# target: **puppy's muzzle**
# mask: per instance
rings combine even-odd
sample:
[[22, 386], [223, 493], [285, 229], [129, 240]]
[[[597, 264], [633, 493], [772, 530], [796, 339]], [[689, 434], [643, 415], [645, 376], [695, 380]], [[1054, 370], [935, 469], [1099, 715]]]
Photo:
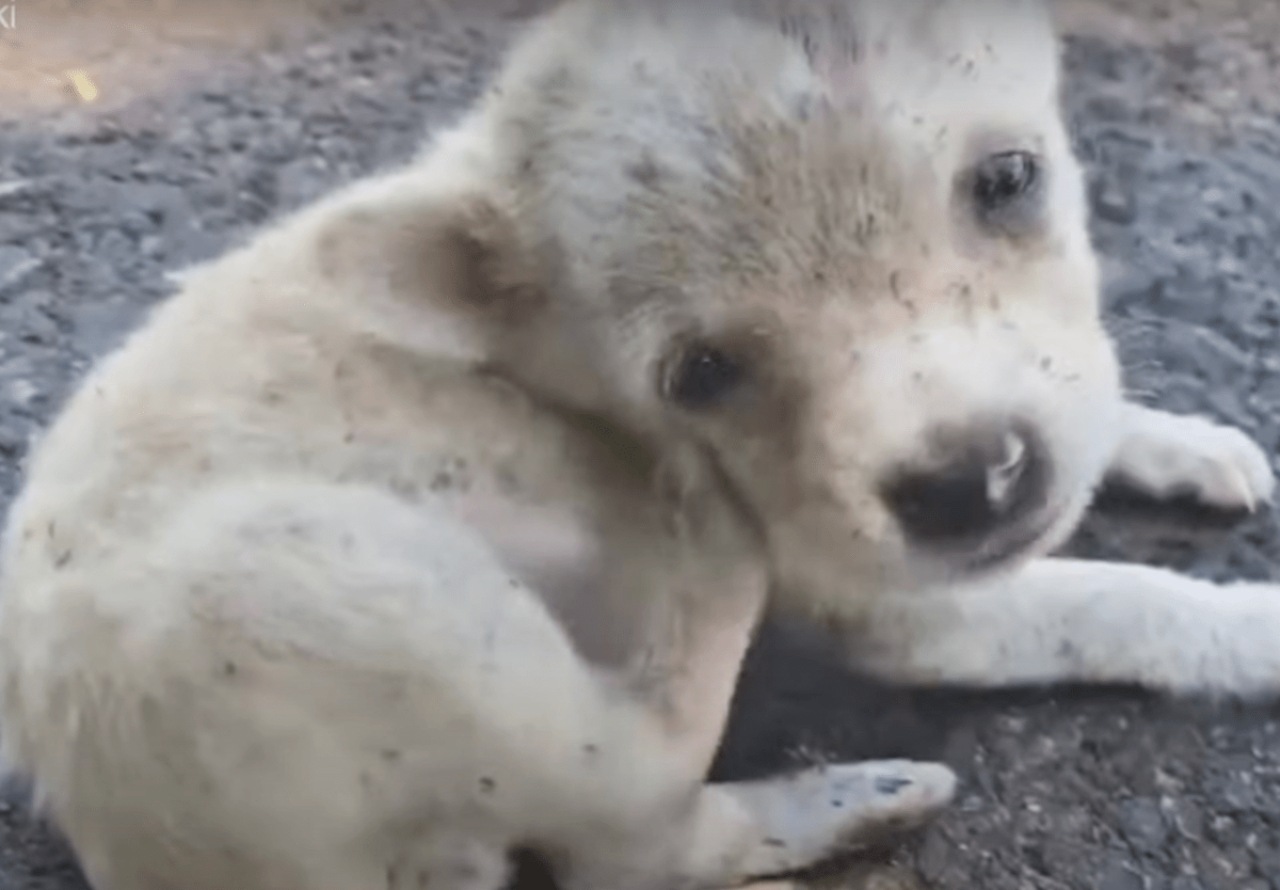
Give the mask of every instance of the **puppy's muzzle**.
[[1031, 544], [1046, 530], [1052, 463], [1044, 443], [1032, 424], [1020, 420], [985, 421], [963, 429], [936, 429], [930, 437], [930, 459], [920, 466], [905, 465], [890, 474], [882, 495], [910, 545], [924, 549], [954, 554], [966, 560], [996, 561]]

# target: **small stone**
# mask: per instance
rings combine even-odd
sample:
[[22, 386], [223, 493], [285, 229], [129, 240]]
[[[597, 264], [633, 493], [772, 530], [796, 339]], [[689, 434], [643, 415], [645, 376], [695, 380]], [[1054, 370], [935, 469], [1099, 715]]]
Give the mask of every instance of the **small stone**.
[[40, 266], [41, 262], [29, 251], [21, 247], [9, 246], [0, 246], [0, 293], [10, 289], [19, 284]]
[[1141, 874], [1135, 866], [1126, 861], [1114, 861], [1107, 866], [1098, 885], [1098, 890], [1145, 890], [1145, 882]]
[[0, 199], [2, 199], [17, 195], [30, 189], [33, 184], [32, 180], [26, 179], [19, 179], [0, 182]]
[[1131, 192], [1112, 177], [1105, 177], [1095, 182], [1091, 191], [1092, 205], [1095, 213], [1102, 219], [1115, 224], [1126, 225], [1133, 222], [1137, 216], [1136, 202]]
[[25, 408], [33, 403], [38, 396], [40, 392], [36, 385], [29, 379], [21, 378], [9, 382], [5, 389], [5, 393], [11, 403]]
[[1157, 801], [1149, 798], [1137, 798], [1125, 802], [1120, 806], [1117, 815], [1123, 832], [1134, 847], [1146, 850], [1157, 850], [1168, 840], [1170, 829]]
[[1219, 778], [1215, 785], [1215, 799], [1227, 813], [1246, 813], [1256, 810], [1259, 805], [1259, 789], [1253, 776], [1246, 772], [1237, 772], [1233, 771]]

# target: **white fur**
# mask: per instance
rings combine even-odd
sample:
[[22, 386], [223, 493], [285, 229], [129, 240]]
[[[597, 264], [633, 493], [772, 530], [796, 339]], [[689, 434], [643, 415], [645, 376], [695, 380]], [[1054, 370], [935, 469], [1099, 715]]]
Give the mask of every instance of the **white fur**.
[[[854, 657], [896, 678], [986, 683], [1129, 679], [1165, 689], [1273, 693], [1280, 673], [1272, 648], [1280, 605], [1263, 586], [1221, 588], [1142, 567], [1043, 561], [978, 577], [917, 551], [880, 498], [880, 484], [900, 463], [927, 460], [930, 429], [1015, 414], [1038, 429], [1055, 470], [1046, 498], [1056, 520], [1019, 558], [1050, 550], [1076, 523], [1108, 466], [1158, 496], [1186, 487], [1215, 505], [1256, 506], [1273, 488], [1267, 461], [1240, 434], [1123, 405], [1115, 359], [1098, 318], [1096, 264], [1086, 236], [1082, 178], [1055, 106], [1054, 45], [1038, 8], [1022, 0], [811, 4], [835, 17], [813, 30], [790, 2], [574, 0], [532, 30], [475, 112], [406, 167], [351, 186], [272, 226], [245, 248], [181, 274], [182, 292], [91, 374], [36, 449], [4, 535], [0, 645], [0, 729], [11, 766], [29, 776], [98, 890], [497, 889], [515, 847], [539, 851], [569, 890], [726, 887], [791, 871], [930, 817], [950, 800], [955, 779], [944, 766], [898, 762], [843, 765], [750, 784], [704, 785], [747, 645], [770, 596], [783, 608], [824, 612], [847, 628]], [[1034, 149], [1052, 171], [1037, 215], [999, 238], [972, 219], [957, 183], [986, 152]], [[720, 338], [751, 360], [741, 396], [702, 414], [672, 405], [661, 381], [688, 338]]]
[[903, 681], [983, 686], [1034, 685], [1065, 682], [1137, 684], [1168, 693], [1210, 693], [1250, 696], [1274, 696], [1280, 680], [1280, 585], [1261, 583], [1216, 584], [1154, 567], [1069, 559], [1036, 560], [1017, 573], [977, 584], [958, 585], [912, 597], [885, 599], [867, 614], [862, 664], [884, 676]]
[[1223, 509], [1253, 511], [1270, 500], [1274, 492], [1275, 480], [1269, 459], [1256, 443], [1238, 429], [1222, 426], [1202, 417], [1175, 415], [1131, 404], [1126, 411], [1124, 439], [1112, 463], [1110, 472], [1117, 481], [1156, 498], [1188, 494], [1203, 503]]

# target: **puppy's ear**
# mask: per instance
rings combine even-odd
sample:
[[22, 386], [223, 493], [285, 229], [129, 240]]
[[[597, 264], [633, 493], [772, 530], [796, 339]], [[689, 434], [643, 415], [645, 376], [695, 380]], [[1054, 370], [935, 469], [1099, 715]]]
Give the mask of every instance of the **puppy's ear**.
[[384, 183], [377, 193], [364, 195], [339, 210], [326, 221], [316, 241], [319, 265], [326, 279], [341, 288], [377, 289], [397, 302], [414, 303], [423, 300], [449, 310], [491, 316], [496, 321], [512, 321], [535, 311], [542, 302], [543, 292], [533, 263], [521, 245], [513, 217], [496, 197], [479, 192], [437, 191], [426, 195], [410, 186], [397, 192], [394, 183]]
[[512, 211], [492, 196], [471, 196], [456, 207], [442, 248], [450, 254], [457, 286], [457, 298], [467, 306], [514, 320], [538, 310], [545, 302], [544, 277], [530, 249], [521, 240]]

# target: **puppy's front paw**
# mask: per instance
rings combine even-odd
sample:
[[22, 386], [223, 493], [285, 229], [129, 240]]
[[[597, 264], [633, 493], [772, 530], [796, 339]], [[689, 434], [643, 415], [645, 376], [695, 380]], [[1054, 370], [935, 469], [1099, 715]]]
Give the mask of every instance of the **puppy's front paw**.
[[1206, 506], [1227, 511], [1252, 511], [1271, 499], [1275, 486], [1275, 477], [1267, 455], [1254, 440], [1239, 429], [1218, 424], [1199, 416], [1179, 415], [1135, 407], [1135, 420], [1129, 427], [1109, 470], [1110, 481], [1156, 499], [1166, 499], [1187, 496]]

